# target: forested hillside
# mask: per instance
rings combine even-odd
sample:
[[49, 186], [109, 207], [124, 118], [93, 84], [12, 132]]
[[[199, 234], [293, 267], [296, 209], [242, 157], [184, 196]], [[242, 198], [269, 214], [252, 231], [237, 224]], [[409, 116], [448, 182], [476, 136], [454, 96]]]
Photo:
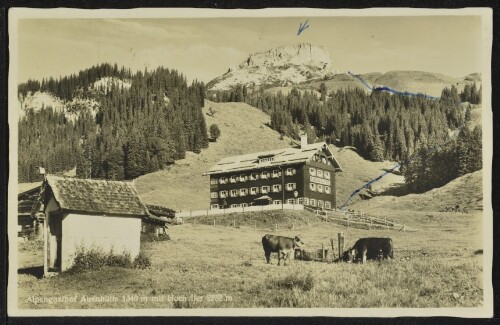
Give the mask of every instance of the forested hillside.
[[[252, 93], [248, 92], [245, 86], [237, 86], [230, 91], [213, 91], [208, 96], [213, 100], [222, 102], [229, 101], [243, 101], [262, 110], [271, 116], [270, 126], [284, 135], [297, 139], [300, 132], [306, 131], [311, 142], [318, 137], [338, 146], [353, 146], [362, 157], [374, 161], [390, 160], [400, 162], [407, 182], [416, 191], [426, 190], [443, 184], [461, 175], [481, 168], [481, 129], [479, 125], [473, 130], [463, 125], [470, 119], [470, 111], [473, 106], [462, 102], [481, 103], [481, 89], [477, 89], [475, 85], [467, 85], [460, 95], [454, 86], [443, 90], [440, 98], [436, 100], [421, 96], [408, 96], [377, 92], [368, 93], [360, 89], [340, 90], [328, 93], [326, 86], [322, 83], [319, 96], [311, 91], [300, 91], [293, 88], [286, 96], [279, 92], [275, 94], [262, 91]], [[449, 135], [451, 130], [459, 130], [459, 136], [450, 141]]]
[[[159, 169], [185, 156], [186, 150], [198, 152], [208, 145], [206, 125], [201, 109], [204, 101], [204, 84], [196, 82], [188, 86], [185, 77], [176, 71], [163, 68], [131, 74], [128, 70], [105, 64], [81, 72], [77, 75], [54, 80], [30, 81], [19, 86], [19, 96], [25, 96], [30, 92], [47, 91], [67, 101], [77, 97], [97, 99], [100, 108], [95, 117], [82, 107], [75, 121], [69, 120], [64, 112], [54, 111], [49, 106], [37, 111], [27, 108], [27, 112], [19, 121], [19, 182], [31, 182], [41, 179], [35, 166], [44, 166], [51, 174], [77, 167], [77, 176], [84, 177], [115, 179], [131, 179]], [[113, 82], [110, 89], [94, 88], [94, 82], [104, 77], [127, 78], [131, 83], [131, 87], [120, 87]]]

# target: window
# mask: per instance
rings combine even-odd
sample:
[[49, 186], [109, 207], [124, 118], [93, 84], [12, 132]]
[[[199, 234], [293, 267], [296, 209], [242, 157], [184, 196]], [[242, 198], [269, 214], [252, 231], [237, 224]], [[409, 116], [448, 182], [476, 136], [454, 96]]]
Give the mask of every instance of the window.
[[231, 208], [235, 208], [239, 207], [239, 204], [231, 204]]
[[328, 186], [324, 186], [324, 190], [326, 194], [330, 194], [331, 192], [330, 187]]
[[324, 178], [326, 179], [330, 179], [330, 172], [326, 171], [324, 171]]
[[250, 194], [253, 195], [259, 194], [258, 193], [258, 187], [251, 187], [250, 190]]
[[325, 201], [325, 209], [331, 209], [331, 202], [329, 201]]
[[228, 194], [228, 191], [226, 190], [222, 190], [224, 191], [220, 191], [220, 198], [226, 198]]
[[216, 192], [211, 192], [211, 198], [213, 199], [217, 199], [218, 197], [218, 193]]
[[240, 196], [246, 196], [248, 193], [248, 189], [246, 188], [242, 188], [244, 189], [240, 189]]
[[285, 175], [288, 176], [290, 176], [295, 175], [296, 171], [294, 168], [287, 168], [286, 171]]
[[239, 181], [241, 182], [245, 182], [247, 180], [247, 176], [245, 175], [240, 175]]
[[318, 202], [318, 208], [323, 208], [324, 207], [323, 203], [325, 203], [321, 200], [318, 200], [317, 204]]
[[319, 184], [317, 184], [317, 191], [321, 193], [323, 192], [323, 185]]
[[311, 176], [316, 176], [316, 169], [311, 167], [310, 169], [309, 167], [309, 172]]
[[274, 161], [274, 157], [268, 157], [264, 158], [260, 158], [259, 161], [261, 163], [265, 162], [269, 162]]
[[261, 174], [261, 178], [264, 179], [270, 178], [269, 177], [269, 172], [267, 171], [263, 171]]
[[294, 204], [295, 203], [293, 198], [289, 199], [287, 199], [287, 203], [290, 204]]
[[219, 179], [219, 183], [222, 184], [226, 184], [228, 180], [228, 178], [226, 177], [222, 177]]
[[260, 176], [256, 173], [252, 173], [251, 175], [250, 173], [250, 180], [256, 180], [260, 177], [257, 176]]
[[292, 191], [296, 189], [296, 183], [287, 183], [286, 186], [286, 190], [288, 191]]
[[237, 197], [238, 195], [238, 190], [234, 189], [233, 188], [230, 192], [230, 196], [233, 197]]
[[310, 183], [310, 190], [312, 191], [316, 191], [316, 184], [314, 183]]
[[230, 183], [236, 183], [237, 181], [237, 177], [234, 175], [233, 174], [230, 178]]
[[272, 188], [273, 193], [274, 192], [278, 192], [281, 191], [281, 185], [279, 184], [274, 184]]
[[309, 199], [308, 198], [304, 198], [304, 205], [307, 205], [305, 206], [309, 205]]
[[241, 207], [246, 207], [249, 205], [246, 203], [241, 203]]
[[302, 198], [297, 198], [297, 204], [304, 204], [304, 199]]
[[323, 178], [323, 171], [318, 169], [316, 172], [316, 176], [321, 178], [322, 176]]
[[273, 203], [274, 205], [278, 205], [281, 204], [282, 201], [280, 200], [274, 200]]
[[326, 158], [324, 157], [321, 158], [322, 163], [326, 164], [327, 162]]
[[265, 194], [269, 192], [270, 188], [269, 186], [262, 186], [261, 189], [261, 193]]
[[310, 205], [314, 207], [316, 206], [316, 200], [314, 199], [310, 199]]
[[218, 183], [218, 179], [216, 178], [211, 178], [210, 180], [210, 184], [213, 185], [217, 185]]
[[280, 170], [273, 170], [272, 175], [273, 178], [276, 178], [280, 176]]
[[217, 204], [212, 204], [211, 207], [211, 209], [219, 209], [219, 205]]

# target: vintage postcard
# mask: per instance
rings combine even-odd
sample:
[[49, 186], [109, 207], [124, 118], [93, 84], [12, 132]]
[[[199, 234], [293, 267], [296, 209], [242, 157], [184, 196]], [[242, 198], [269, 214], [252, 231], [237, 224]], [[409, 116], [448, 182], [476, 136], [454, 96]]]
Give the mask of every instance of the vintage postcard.
[[235, 10], [169, 9], [98, 10], [17, 8], [9, 11], [9, 115], [10, 140], [8, 313], [12, 316], [83, 315], [128, 316], [146, 315], [361, 316], [428, 316], [493, 317], [491, 172], [492, 168], [491, 52], [492, 42], [492, 11], [487, 8], [445, 9], [374, 9], [352, 10], [296, 9]]

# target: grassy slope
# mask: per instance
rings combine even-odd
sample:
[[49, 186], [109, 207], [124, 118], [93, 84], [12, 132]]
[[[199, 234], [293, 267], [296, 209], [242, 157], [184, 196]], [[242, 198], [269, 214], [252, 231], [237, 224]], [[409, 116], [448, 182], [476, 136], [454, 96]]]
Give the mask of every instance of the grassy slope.
[[371, 211], [388, 214], [397, 214], [400, 210], [407, 211], [438, 212], [441, 209], [447, 207], [454, 207], [458, 204], [461, 208], [465, 207], [469, 210], [477, 210], [482, 211], [483, 207], [482, 184], [482, 169], [473, 173], [467, 174], [452, 181], [440, 188], [436, 188], [422, 194], [411, 194], [399, 197], [391, 196], [378, 196], [370, 200], [360, 201], [356, 202], [353, 206], [357, 209], [364, 211]]
[[[481, 214], [463, 215], [451, 213], [443, 213], [430, 222], [422, 222], [420, 232], [406, 233], [387, 230], [373, 230], [349, 229], [330, 223], [313, 222], [309, 225], [302, 223], [293, 230], [279, 229], [278, 234], [290, 236], [300, 233], [309, 251], [320, 248], [322, 244], [330, 248], [329, 238], [343, 230], [346, 240], [346, 247], [351, 246], [357, 238], [371, 236], [392, 237], [395, 247], [395, 260], [381, 263], [371, 262], [365, 265], [353, 264], [332, 264], [291, 260], [288, 266], [277, 268], [275, 255], [271, 266], [265, 263], [260, 239], [265, 233], [275, 233], [263, 224], [256, 231], [252, 226], [235, 228], [217, 225], [186, 224], [169, 228], [172, 241], [144, 244], [143, 250], [152, 260], [152, 268], [148, 270], [123, 269], [110, 267], [74, 275], [66, 274], [56, 277], [39, 279], [25, 271], [19, 277], [19, 303], [21, 308], [142, 308], [237, 307], [432, 307], [479, 306], [482, 301], [482, 256], [479, 252], [483, 247], [477, 240], [480, 236]], [[68, 295], [82, 296], [115, 295], [121, 299], [116, 303], [82, 303], [34, 304], [27, 301], [29, 295], [50, 297]], [[167, 300], [168, 295], [189, 297], [192, 293], [205, 298], [200, 302], [173, 302]], [[122, 295], [135, 295], [148, 297], [148, 301], [126, 302], [121, 301]], [[38, 255], [36, 262], [21, 258], [20, 268], [42, 264], [42, 258]], [[424, 220], [424, 215], [419, 213], [403, 212], [402, 218]], [[208, 301], [208, 295], [223, 294], [223, 302]], [[310, 276], [312, 280], [309, 287], [300, 285]], [[150, 298], [163, 296], [165, 301], [155, 302]], [[284, 217], [293, 217], [293, 213], [285, 213]]]
[[[418, 92], [434, 96], [440, 96], [443, 89], [452, 85], [456, 86], [459, 92], [462, 91], [466, 83], [463, 78], [456, 78], [436, 73], [417, 71], [390, 71], [383, 74], [377, 73], [369, 73], [361, 75], [371, 86], [380, 85], [390, 87], [399, 91]], [[321, 81], [314, 81], [298, 85], [297, 87], [303, 89], [313, 89], [318, 90], [322, 82], [324, 82], [329, 91], [336, 91], [340, 89], [350, 89], [357, 88], [366, 89], [359, 81], [346, 74], [337, 74], [331, 80]], [[480, 79], [475, 81], [478, 88], [480, 85]]]
[[[282, 148], [290, 146], [290, 140], [280, 140], [278, 133], [263, 124], [269, 122], [269, 116], [255, 108], [243, 103], [217, 103], [206, 101], [204, 112], [211, 106], [216, 112], [213, 117], [206, 115], [207, 126], [213, 123], [217, 123], [221, 130], [221, 136], [217, 142], [213, 143], [199, 154], [188, 152], [186, 157], [167, 169], [142, 176], [136, 180], [136, 186], [141, 197], [145, 203], [162, 205], [178, 210], [187, 210], [206, 209], [209, 205], [209, 188], [208, 177], [201, 175], [222, 157]], [[332, 150], [345, 172], [338, 174], [337, 182], [338, 204], [343, 203], [354, 190], [363, 185], [366, 181], [383, 173], [383, 168], [390, 168], [394, 164], [390, 162], [376, 163], [365, 160], [354, 152], [348, 149], [341, 150], [332, 146]], [[389, 175], [373, 187], [404, 182], [401, 176]]]
[[201, 175], [221, 158], [229, 156], [281, 148], [289, 146], [289, 141], [279, 139], [279, 134], [263, 124], [270, 121], [269, 116], [257, 109], [243, 103], [216, 103], [207, 101], [203, 110], [204, 114], [211, 106], [216, 112], [213, 117], [205, 115], [207, 127], [214, 123], [218, 124], [221, 131], [221, 137], [214, 143], [210, 143], [209, 149], [205, 149], [199, 154], [188, 152], [185, 159], [177, 161], [174, 165], [167, 169], [139, 177], [136, 181], [138, 192], [145, 203], [163, 205], [177, 210], [206, 209], [209, 205], [209, 178]]

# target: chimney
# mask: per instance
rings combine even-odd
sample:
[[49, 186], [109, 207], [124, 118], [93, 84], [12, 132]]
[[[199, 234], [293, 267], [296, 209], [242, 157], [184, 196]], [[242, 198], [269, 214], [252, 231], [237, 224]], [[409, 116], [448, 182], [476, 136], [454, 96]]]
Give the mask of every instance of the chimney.
[[307, 134], [302, 134], [301, 137], [301, 148], [302, 150], [306, 149], [308, 145], [307, 138]]

